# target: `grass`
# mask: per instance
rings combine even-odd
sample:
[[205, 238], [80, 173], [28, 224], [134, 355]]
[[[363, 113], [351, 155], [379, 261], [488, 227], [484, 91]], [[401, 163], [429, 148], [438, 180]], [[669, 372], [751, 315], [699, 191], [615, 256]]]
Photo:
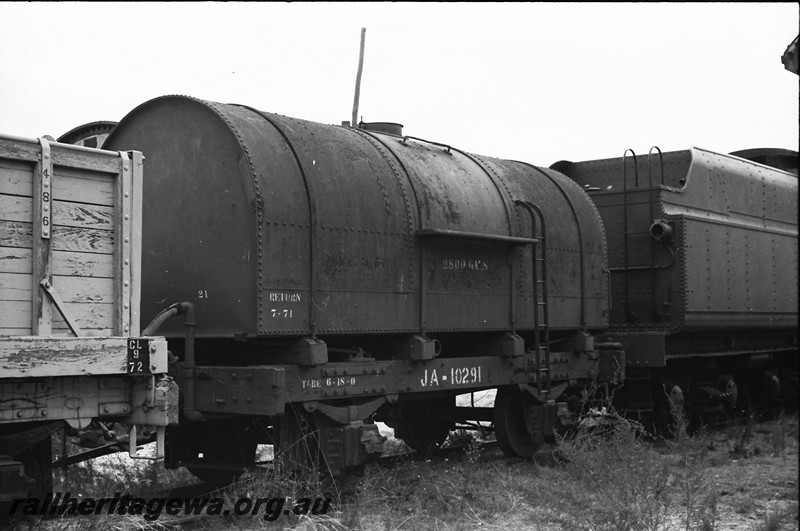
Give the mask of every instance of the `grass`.
[[[451, 434], [449, 444], [464, 446], [465, 451], [445, 460], [398, 459], [390, 466], [376, 464], [367, 466], [352, 495], [346, 496], [335, 485], [316, 474], [291, 474], [271, 469], [250, 472], [230, 488], [211, 494], [223, 498], [225, 507], [231, 507], [241, 498], [286, 498], [287, 507], [303, 498], [331, 498], [331, 504], [326, 514], [282, 514], [275, 520], [263, 519], [264, 513], [242, 516], [205, 516], [190, 521], [192, 529], [409, 530], [523, 529], [535, 531], [576, 530], [722, 531], [727, 528], [720, 511], [726, 505], [751, 518], [755, 531], [775, 531], [797, 528], [797, 483], [781, 479], [762, 487], [737, 483], [731, 492], [721, 491], [715, 478], [716, 466], [758, 466], [761, 461], [784, 459], [786, 445], [797, 447], [797, 418], [784, 418], [765, 429], [750, 419], [720, 435], [698, 431], [689, 436], [685, 417], [678, 411], [672, 440], [653, 440], [638, 424], [609, 409], [600, 424], [579, 426], [569, 437], [562, 437], [557, 447], [546, 447], [531, 460], [504, 459], [496, 448], [482, 447], [472, 432], [460, 431]], [[185, 470], [165, 471], [160, 462], [134, 462], [120, 456], [104, 458], [105, 469], [93, 462], [74, 466], [56, 478], [54, 489], [104, 498], [115, 492], [150, 493], [185, 483], [191, 477]], [[141, 517], [113, 515], [25, 523], [20, 529], [72, 529], [82, 531], [106, 529], [178, 529], [190, 523], [186, 518], [163, 516], [153, 523]]]
[[761, 520], [752, 531], [779, 531], [786, 529], [786, 525], [794, 524], [794, 529], [797, 529], [798, 513], [796, 503], [793, 509], [788, 509], [772, 508], [767, 510]]

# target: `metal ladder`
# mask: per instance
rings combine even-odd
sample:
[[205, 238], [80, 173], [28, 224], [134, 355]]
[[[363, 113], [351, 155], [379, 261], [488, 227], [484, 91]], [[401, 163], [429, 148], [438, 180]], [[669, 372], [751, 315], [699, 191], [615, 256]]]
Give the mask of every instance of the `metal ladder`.
[[546, 230], [543, 213], [540, 208], [531, 202], [523, 201], [515, 201], [516, 205], [523, 207], [529, 214], [532, 226], [532, 238], [537, 240], [532, 249], [532, 266], [534, 310], [534, 348], [536, 359], [536, 389], [539, 396], [547, 397], [551, 390], [550, 359], [550, 346], [547, 285]]
[[655, 317], [657, 310], [655, 292], [656, 287], [655, 276], [655, 242], [650, 239], [650, 264], [644, 267], [640, 266], [631, 266], [629, 262], [629, 235], [634, 234], [649, 234], [649, 224], [654, 221], [653, 153], [654, 149], [657, 153], [660, 172], [660, 181], [659, 186], [664, 184], [664, 165], [662, 151], [656, 146], [651, 146], [647, 157], [648, 179], [648, 202], [649, 214], [647, 230], [631, 232], [629, 228], [628, 215], [629, 208], [628, 197], [628, 188], [627, 165], [628, 153], [632, 154], [634, 174], [634, 188], [639, 190], [639, 166], [636, 153], [631, 149], [627, 149], [624, 153], [622, 159], [623, 205], [623, 260], [622, 269], [624, 273], [624, 323], [630, 323], [634, 320], [630, 311], [630, 292], [629, 279], [631, 270], [649, 269], [650, 273], [651, 303], [651, 318]]

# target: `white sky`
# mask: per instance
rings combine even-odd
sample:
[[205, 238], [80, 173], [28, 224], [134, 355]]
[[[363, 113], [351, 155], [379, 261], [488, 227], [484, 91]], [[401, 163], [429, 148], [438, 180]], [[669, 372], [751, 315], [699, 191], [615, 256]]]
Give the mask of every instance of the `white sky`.
[[645, 153], [655, 144], [665, 151], [697, 146], [724, 152], [753, 147], [798, 148], [798, 76], [785, 70], [779, 58], [798, 33], [798, 3], [625, 4], [394, 3], [0, 3], [0, 132], [20, 136], [60, 135], [78, 125], [97, 120], [117, 120], [146, 100], [165, 94], [184, 94], [214, 101], [245, 104], [266, 111], [335, 125], [351, 118], [361, 27], [366, 27], [366, 47], [359, 114], [366, 121], [403, 122], [407, 134], [441, 142], [479, 154], [521, 160], [545, 166], [562, 159], [577, 160], [620, 156], [627, 147]]

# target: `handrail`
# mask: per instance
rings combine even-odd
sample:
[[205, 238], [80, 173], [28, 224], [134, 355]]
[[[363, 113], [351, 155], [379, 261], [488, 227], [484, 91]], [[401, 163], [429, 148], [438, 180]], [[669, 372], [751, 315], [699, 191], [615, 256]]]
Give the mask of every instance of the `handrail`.
[[447, 153], [451, 155], [451, 146], [442, 143], [431, 141], [417, 137], [411, 136], [404, 136], [401, 142], [403, 145], [407, 145], [407, 139], [411, 139], [446, 148]]
[[[538, 239], [537, 246], [532, 249], [532, 270], [534, 317], [534, 347], [536, 354], [538, 374], [537, 379], [537, 387], [540, 394], [542, 393], [542, 364], [539, 358], [543, 342], [545, 358], [544, 363], [546, 378], [546, 393], [551, 392], [550, 363], [550, 353], [549, 320], [547, 302], [547, 282], [546, 233], [545, 218], [540, 208], [531, 202], [518, 200], [514, 203], [524, 208], [530, 216], [532, 225], [532, 235], [536, 237], [537, 227], [536, 218], [539, 217], [541, 228], [541, 235]], [[542, 305], [542, 325], [544, 329], [543, 340], [539, 338], [540, 329], [539, 324], [538, 312], [539, 302], [538, 298], [537, 261], [541, 261]], [[537, 247], [541, 248], [541, 260], [537, 259]]]

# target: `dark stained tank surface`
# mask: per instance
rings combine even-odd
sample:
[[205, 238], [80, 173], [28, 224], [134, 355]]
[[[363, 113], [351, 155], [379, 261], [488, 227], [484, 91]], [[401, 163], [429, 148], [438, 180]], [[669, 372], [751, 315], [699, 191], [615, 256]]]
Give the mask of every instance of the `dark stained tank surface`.
[[135, 149], [145, 153], [143, 241], [142, 312], [144, 323], [173, 302], [187, 300], [197, 305], [198, 335], [208, 337], [375, 333], [412, 333], [422, 331], [493, 331], [533, 329], [532, 246], [524, 240], [533, 238], [530, 216], [517, 202], [530, 202], [541, 208], [546, 226], [548, 308], [552, 330], [601, 329], [607, 325], [604, 235], [599, 215], [581, 187], [557, 172], [521, 163], [471, 155], [445, 145], [397, 135], [317, 123], [261, 112], [245, 106], [214, 103], [181, 96], [166, 96], [142, 104], [122, 120], [103, 147], [114, 150]]

